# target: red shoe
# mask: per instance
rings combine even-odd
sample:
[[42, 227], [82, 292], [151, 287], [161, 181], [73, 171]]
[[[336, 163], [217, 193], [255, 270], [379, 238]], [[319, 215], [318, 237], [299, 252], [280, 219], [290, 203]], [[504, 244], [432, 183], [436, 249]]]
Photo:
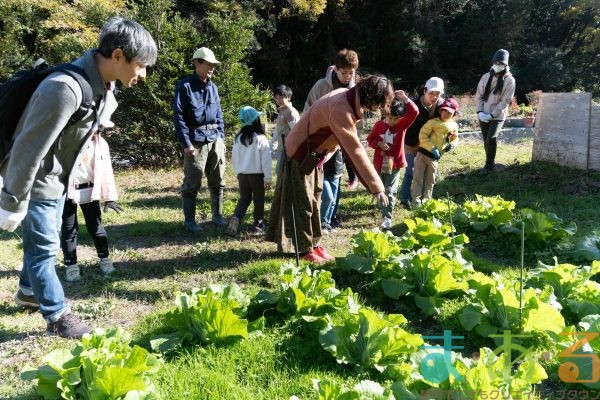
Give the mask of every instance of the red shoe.
[[328, 261], [323, 258], [313, 249], [301, 258], [302, 259], [312, 263], [318, 264], [322, 264], [327, 262]]
[[332, 256], [327, 253], [323, 246], [316, 246], [318, 247], [314, 247], [313, 250], [316, 254], [327, 262], [335, 260], [335, 257]]

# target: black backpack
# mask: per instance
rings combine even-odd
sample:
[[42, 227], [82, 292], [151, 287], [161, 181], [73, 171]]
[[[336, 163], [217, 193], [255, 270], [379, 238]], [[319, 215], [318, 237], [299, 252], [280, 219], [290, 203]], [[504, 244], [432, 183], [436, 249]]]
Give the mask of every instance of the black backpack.
[[66, 63], [50, 68], [35, 68], [19, 71], [8, 80], [0, 86], [0, 162], [6, 158], [13, 144], [16, 127], [28, 102], [38, 86], [46, 77], [55, 72], [63, 72], [71, 76], [79, 83], [83, 95], [82, 102], [78, 110], [72, 115], [65, 128], [83, 118], [94, 105], [93, 100], [93, 92], [86, 73], [83, 69], [70, 63]]

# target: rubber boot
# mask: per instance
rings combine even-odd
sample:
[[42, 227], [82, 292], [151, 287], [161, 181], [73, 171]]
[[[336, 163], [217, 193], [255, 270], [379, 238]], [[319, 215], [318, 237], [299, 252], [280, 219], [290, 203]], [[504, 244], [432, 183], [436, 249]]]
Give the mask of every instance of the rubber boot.
[[184, 214], [184, 225], [187, 230], [192, 233], [196, 233], [202, 230], [197, 224], [195, 220], [196, 196], [190, 196], [182, 195], [182, 206]]
[[495, 138], [490, 138], [485, 142], [487, 142], [486, 155], [486, 161], [485, 168], [489, 170], [493, 170], [495, 166], [495, 158], [497, 150], [497, 139]]
[[223, 217], [222, 213], [224, 188], [222, 187], [211, 187], [210, 190], [211, 203], [212, 221], [216, 226], [224, 226], [228, 224]]

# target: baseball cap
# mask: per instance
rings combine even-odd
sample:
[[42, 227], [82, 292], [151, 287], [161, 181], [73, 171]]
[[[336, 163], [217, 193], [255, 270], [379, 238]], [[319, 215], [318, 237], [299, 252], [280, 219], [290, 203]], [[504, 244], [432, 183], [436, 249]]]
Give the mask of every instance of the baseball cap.
[[426, 81], [425, 86], [428, 92], [429, 91], [436, 91], [440, 93], [440, 95], [444, 93], [444, 83], [442, 79], [438, 77], [433, 77]]
[[240, 110], [238, 115], [241, 122], [242, 122], [242, 126], [249, 126], [259, 117], [264, 113], [260, 112], [259, 112], [252, 107], [250, 106], [245, 106], [240, 109]]
[[440, 110], [446, 110], [454, 114], [458, 109], [458, 104], [455, 98], [448, 98], [444, 100], [440, 107]]
[[205, 47], [201, 47], [196, 50], [195, 51], [193, 55], [193, 60], [197, 59], [201, 59], [213, 64], [220, 64], [221, 62], [216, 59], [213, 52], [209, 48]]

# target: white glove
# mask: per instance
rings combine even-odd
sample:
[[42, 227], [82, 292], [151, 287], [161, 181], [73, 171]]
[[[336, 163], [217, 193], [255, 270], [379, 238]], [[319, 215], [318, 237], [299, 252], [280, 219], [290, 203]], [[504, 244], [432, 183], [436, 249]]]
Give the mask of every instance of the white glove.
[[492, 118], [491, 114], [482, 112], [478, 112], [478, 119], [482, 121], [483, 122], [490, 122]]
[[28, 211], [20, 212], [11, 212], [7, 211], [0, 207], [0, 229], [6, 230], [6, 231], [10, 232], [14, 231], [25, 217]]

